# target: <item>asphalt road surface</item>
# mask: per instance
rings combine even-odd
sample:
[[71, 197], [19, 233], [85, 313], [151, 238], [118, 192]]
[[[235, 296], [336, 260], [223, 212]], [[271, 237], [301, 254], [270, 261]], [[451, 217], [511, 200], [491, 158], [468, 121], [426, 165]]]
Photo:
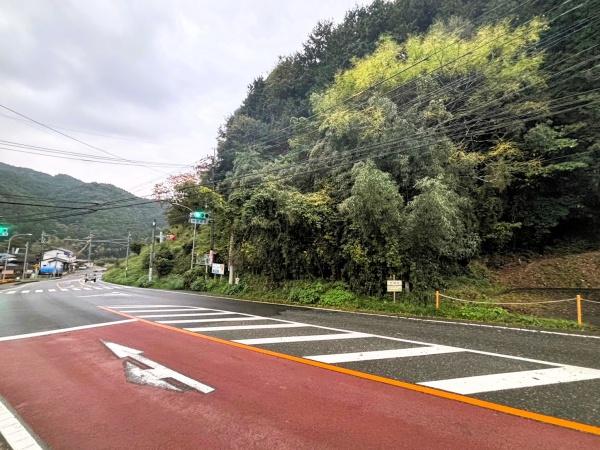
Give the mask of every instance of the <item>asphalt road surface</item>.
[[[348, 313], [247, 302], [190, 293], [124, 287], [101, 282], [84, 283], [80, 275], [62, 279], [5, 287], [0, 290], [0, 392], [41, 444], [56, 448], [439, 448], [600, 448], [600, 337], [445, 322]], [[0, 419], [0, 431], [9, 442], [27, 434], [24, 430], [3, 431]]]

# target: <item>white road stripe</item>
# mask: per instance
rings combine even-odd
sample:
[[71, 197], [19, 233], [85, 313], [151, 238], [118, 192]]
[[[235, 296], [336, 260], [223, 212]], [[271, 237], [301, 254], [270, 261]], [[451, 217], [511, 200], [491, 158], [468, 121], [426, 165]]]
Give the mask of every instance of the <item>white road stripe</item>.
[[[122, 312], [127, 313], [142, 313], [157, 312], [157, 310], [155, 309], [137, 309], [133, 310], [122, 310]], [[174, 308], [176, 309], [163, 309], [159, 311], [168, 312], [176, 312], [193, 311], [190, 309]]]
[[12, 450], [23, 450], [27, 449], [32, 450], [42, 449], [42, 448], [29, 432], [4, 404], [4, 403], [0, 401], [0, 435], [2, 435]]
[[134, 322], [138, 319], [128, 319], [126, 320], [115, 321], [72, 327], [38, 332], [16, 335], [10, 336], [0, 337], [0, 342], [5, 341], [9, 341], [48, 335], [81, 330], [92, 328], [108, 326]]
[[203, 316], [226, 315], [233, 315], [239, 313], [231, 312], [203, 312], [199, 313], [177, 314], [159, 314], [141, 315], [137, 317], [142, 318], [158, 318], [179, 317], [194, 317]]
[[92, 289], [98, 290], [102, 290], [102, 288], [100, 287], [95, 287]]
[[68, 290], [69, 289], [61, 288], [60, 287], [60, 291], [64, 291], [63, 292]]
[[26, 294], [26, 293], [30, 293], [30, 290], [22, 290], [21, 293]]
[[348, 332], [350, 333], [333, 334], [317, 335], [295, 336], [278, 337], [268, 338], [260, 338], [248, 339], [234, 340], [234, 342], [250, 345], [270, 344], [299, 342], [318, 341], [349, 339], [372, 337], [369, 334], [357, 332]]
[[71, 290], [76, 291], [80, 291], [81, 289], [80, 288], [72, 287]]
[[243, 321], [266, 320], [270, 320], [265, 318], [256, 316], [241, 316], [243, 317], [225, 318], [198, 319], [180, 320], [176, 320], [158, 321], [158, 323], [167, 324], [194, 323], [222, 322], [237, 321]]
[[18, 291], [13, 291], [15, 290], [11, 291], [7, 291], [6, 294], [14, 294]]
[[44, 291], [41, 289], [37, 289], [36, 291], [35, 289], [35, 293], [41, 293]]
[[48, 292], [54, 292], [57, 290], [55, 289], [48, 289]]
[[89, 291], [93, 289], [89, 287], [85, 287], [84, 286], [83, 290]]
[[240, 330], [265, 329], [284, 328], [310, 327], [310, 325], [291, 323], [280, 323], [282, 324], [264, 325], [253, 325], [231, 326], [204, 327], [194, 328], [185, 328], [186, 330], [191, 331], [217, 331]]
[[361, 352], [333, 354], [306, 356], [304, 358], [331, 364], [358, 361], [364, 361], [395, 358], [410, 357], [441, 354], [448, 353], [461, 352], [465, 350], [458, 348], [435, 345], [427, 347], [415, 347], [411, 348]]
[[174, 304], [166, 305], [163, 304], [161, 305], [136, 304], [134, 305], [120, 305], [108, 306], [109, 308], [118, 309], [128, 309], [151, 308], [163, 308], [168, 307], [175, 308], [173, 307], [180, 308], [187, 308], [191, 310], [199, 309], [204, 310], [208, 308], [205, 308], [182, 305], [172, 305]]
[[600, 370], [586, 368], [573, 366], [564, 366], [562, 367], [485, 375], [425, 382], [418, 384], [465, 395], [470, 394], [538, 386], [596, 379], [600, 379]]

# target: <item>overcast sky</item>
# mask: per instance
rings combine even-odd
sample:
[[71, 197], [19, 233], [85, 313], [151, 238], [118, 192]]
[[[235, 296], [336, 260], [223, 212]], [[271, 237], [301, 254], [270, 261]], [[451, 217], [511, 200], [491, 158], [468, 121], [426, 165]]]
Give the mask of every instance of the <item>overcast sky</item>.
[[[248, 84], [259, 75], [266, 75], [277, 62], [277, 57], [296, 52], [318, 21], [329, 19], [340, 22], [349, 8], [368, 0], [287, 0], [93, 1], [5, 0], [0, 5], [0, 103], [98, 147], [126, 158], [188, 164], [210, 153], [215, 146], [218, 127], [238, 107], [245, 96]], [[83, 180], [112, 183], [141, 195], [149, 194], [152, 185], [174, 169], [162, 170], [87, 163], [14, 152], [0, 148], [0, 161], [53, 174], [64, 173]], [[0, 139], [98, 155], [103, 154], [27, 122], [4, 110], [0, 110]]]

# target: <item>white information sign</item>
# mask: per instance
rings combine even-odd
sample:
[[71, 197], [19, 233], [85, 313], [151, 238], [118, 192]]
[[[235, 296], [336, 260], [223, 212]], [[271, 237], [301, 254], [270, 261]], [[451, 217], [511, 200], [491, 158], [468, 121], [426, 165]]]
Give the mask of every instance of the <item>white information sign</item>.
[[402, 280], [387, 280], [387, 292], [402, 292], [402, 287], [403, 283]]
[[225, 265], [223, 264], [212, 263], [212, 274], [219, 275], [224, 275], [225, 271]]

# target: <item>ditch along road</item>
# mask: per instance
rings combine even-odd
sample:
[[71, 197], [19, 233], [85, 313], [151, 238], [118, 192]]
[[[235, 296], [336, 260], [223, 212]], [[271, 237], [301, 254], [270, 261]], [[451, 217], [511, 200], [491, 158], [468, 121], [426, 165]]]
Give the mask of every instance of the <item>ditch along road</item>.
[[0, 433], [13, 448], [156, 448], [534, 448], [600, 448], [600, 337], [428, 320], [358, 314], [249, 302], [183, 292], [133, 288], [103, 283], [84, 283], [79, 276], [18, 286], [3, 286], [0, 298]]

